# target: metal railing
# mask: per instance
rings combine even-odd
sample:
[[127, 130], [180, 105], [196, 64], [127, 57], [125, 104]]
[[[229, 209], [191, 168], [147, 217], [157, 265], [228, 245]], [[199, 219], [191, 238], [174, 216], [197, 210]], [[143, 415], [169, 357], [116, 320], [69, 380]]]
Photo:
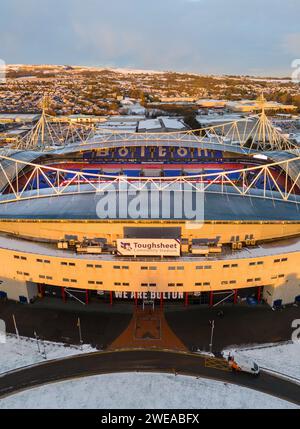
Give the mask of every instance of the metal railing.
[[[132, 190], [138, 192], [149, 189], [156, 191], [187, 190], [198, 192], [208, 192], [226, 194], [235, 194], [246, 197], [270, 199], [296, 203], [300, 202], [299, 190], [300, 186], [300, 156], [291, 159], [254, 167], [189, 176], [165, 177], [143, 177], [115, 176], [77, 171], [36, 164], [0, 155], [0, 174], [3, 180], [7, 183], [6, 188], [0, 199], [0, 204], [25, 199], [32, 199], [75, 194], [109, 192], [113, 189], [121, 190], [127, 187]], [[12, 179], [5, 169], [8, 162], [11, 170], [16, 171]], [[293, 179], [289, 174], [293, 170]]]

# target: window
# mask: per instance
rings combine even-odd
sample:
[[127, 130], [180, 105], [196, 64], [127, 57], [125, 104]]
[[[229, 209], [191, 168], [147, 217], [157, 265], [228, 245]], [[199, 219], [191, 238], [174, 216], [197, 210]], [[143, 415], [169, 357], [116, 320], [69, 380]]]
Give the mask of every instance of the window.
[[167, 270], [174, 270], [177, 268], [173, 266], [171, 266], [167, 268], [169, 269]]
[[39, 278], [44, 279], [45, 279], [45, 276], [43, 275], [39, 275]]
[[176, 286], [179, 287], [183, 287], [183, 283], [177, 283]]
[[227, 285], [228, 283], [228, 281], [223, 281], [222, 280], [221, 285]]
[[184, 270], [184, 266], [179, 266], [178, 265], [177, 270]]
[[71, 279], [71, 283], [77, 283], [77, 280], [75, 279]]
[[97, 269], [101, 269], [102, 267], [102, 265], [95, 265], [96, 270]]
[[143, 267], [142, 265], [141, 270], [148, 270], [148, 267], [144, 266]]
[[212, 268], [211, 265], [208, 265], [204, 266], [204, 269], [211, 269]]
[[229, 268], [231, 266], [227, 264], [222, 266], [224, 267], [222, 268]]
[[255, 280], [256, 282], [261, 281], [261, 278], [255, 278]]
[[210, 282], [204, 282], [203, 285], [206, 286], [210, 286]]
[[232, 280], [228, 283], [231, 284], [236, 284], [236, 281], [234, 280]]
[[113, 266], [114, 269], [118, 269], [118, 270], [122, 268], [119, 266]]
[[123, 283], [123, 286], [129, 286], [129, 283]]
[[73, 263], [69, 263], [69, 266], [75, 266], [77, 264]]
[[23, 256], [21, 256], [21, 260], [27, 260], [27, 258]]
[[253, 279], [247, 279], [248, 284], [249, 282], [253, 282]]
[[124, 270], [128, 270], [129, 268], [129, 266], [122, 266], [123, 271]]
[[156, 283], [151, 283], [150, 282], [149, 287], [156, 287]]
[[175, 283], [168, 283], [168, 287], [175, 287]]
[[157, 267], [155, 266], [151, 266], [150, 265], [149, 270], [154, 270], [152, 271], [157, 270]]
[[42, 263], [44, 261], [41, 259], [37, 259], [38, 264], [39, 263]]
[[47, 281], [48, 280], [52, 280], [53, 278], [50, 276], [46, 276]]
[[121, 286], [121, 283], [119, 282], [115, 282], [114, 285], [117, 286]]
[[30, 274], [26, 272], [22, 273], [24, 272], [18, 271], [17, 272], [18, 275], [30, 276]]
[[67, 262], [61, 262], [61, 265], [63, 265], [67, 266], [68, 265]]
[[93, 268], [93, 265], [91, 264], [87, 264], [87, 268]]
[[17, 255], [14, 255], [15, 260], [16, 259], [20, 259], [21, 258]]
[[289, 259], [287, 258], [282, 258], [281, 261], [283, 262], [285, 262]]
[[92, 285], [96, 283], [93, 281], [87, 281], [89, 282], [87, 283]]
[[276, 259], [275, 258], [274, 263], [279, 263], [280, 261], [280, 259]]
[[103, 282], [101, 281], [96, 281], [96, 284], [99, 285], [103, 285]]

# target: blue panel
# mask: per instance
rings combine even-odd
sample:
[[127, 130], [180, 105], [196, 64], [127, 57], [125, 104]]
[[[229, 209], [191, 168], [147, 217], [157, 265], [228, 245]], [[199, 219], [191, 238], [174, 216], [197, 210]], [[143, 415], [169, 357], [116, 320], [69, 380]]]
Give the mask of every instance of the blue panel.
[[90, 160], [93, 158], [93, 152], [84, 152], [83, 155], [83, 159]]
[[99, 170], [92, 169], [88, 170], [90, 169], [83, 169], [82, 171], [83, 173], [96, 174], [100, 174], [100, 171], [102, 170], [98, 169]]
[[127, 149], [126, 147], [124, 148], [117, 148], [115, 151], [114, 158], [120, 160], [126, 160], [131, 158], [132, 156], [132, 154], [128, 147]]
[[182, 171], [180, 170], [164, 170], [164, 173], [165, 177], [174, 177], [181, 176]]
[[141, 170], [123, 170], [123, 174], [127, 176], [134, 177], [140, 177]]
[[191, 158], [192, 157], [191, 152], [192, 151], [188, 148], [175, 148], [174, 151], [174, 159], [179, 160], [183, 160], [183, 161]]
[[135, 150], [135, 158], [144, 162], [150, 160], [151, 160], [151, 152], [149, 147], [136, 147]]
[[196, 176], [201, 174], [201, 171], [196, 172], [192, 172], [186, 171], [185, 174], [189, 176]]

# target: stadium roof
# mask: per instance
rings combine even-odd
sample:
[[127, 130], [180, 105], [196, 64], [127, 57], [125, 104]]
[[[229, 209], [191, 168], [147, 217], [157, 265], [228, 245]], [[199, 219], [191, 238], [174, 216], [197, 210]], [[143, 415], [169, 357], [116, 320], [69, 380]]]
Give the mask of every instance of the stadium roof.
[[[250, 196], [244, 196], [234, 193], [234, 189], [224, 186], [222, 194], [220, 185], [215, 185], [203, 194], [202, 206], [203, 211], [199, 210], [198, 220], [203, 220], [228, 221], [300, 221], [300, 196], [294, 197], [295, 202], [276, 199], [278, 193], [269, 191], [266, 195], [267, 198], [263, 198], [263, 190], [252, 189]], [[86, 193], [78, 194], [68, 194], [56, 196], [47, 196], [43, 197], [43, 190], [40, 191], [40, 197], [4, 203], [8, 198], [7, 194], [1, 197], [0, 212], [0, 218], [5, 219], [80, 219], [84, 220], [115, 219], [137, 219], [129, 214], [131, 210], [127, 209], [127, 216], [121, 215], [120, 206], [125, 201], [118, 198], [120, 194], [116, 193], [116, 199], [107, 208], [104, 213], [99, 207], [99, 203], [106, 192], [99, 193], [93, 192], [86, 185]], [[159, 216], [151, 217], [152, 207], [145, 204], [144, 209], [140, 209], [140, 219], [151, 219], [192, 220], [185, 216], [185, 210], [181, 210], [182, 216], [174, 216], [182, 201], [183, 207], [195, 207], [196, 190], [187, 192], [181, 191], [181, 198], [179, 198], [174, 185], [169, 202], [170, 209], [166, 217], [160, 213], [165, 213], [160, 209]], [[35, 195], [36, 191], [25, 192], [24, 196], [29, 198]], [[137, 195], [136, 194], [128, 196], [128, 208], [130, 203]], [[124, 205], [121, 212], [124, 213]]]

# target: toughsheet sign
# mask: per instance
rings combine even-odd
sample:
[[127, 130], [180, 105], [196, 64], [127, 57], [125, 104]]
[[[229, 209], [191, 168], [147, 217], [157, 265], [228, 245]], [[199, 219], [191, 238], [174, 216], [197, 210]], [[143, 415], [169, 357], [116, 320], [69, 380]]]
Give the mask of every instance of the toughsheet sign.
[[180, 241], [175, 239], [117, 239], [117, 251], [119, 255], [124, 256], [180, 256]]

